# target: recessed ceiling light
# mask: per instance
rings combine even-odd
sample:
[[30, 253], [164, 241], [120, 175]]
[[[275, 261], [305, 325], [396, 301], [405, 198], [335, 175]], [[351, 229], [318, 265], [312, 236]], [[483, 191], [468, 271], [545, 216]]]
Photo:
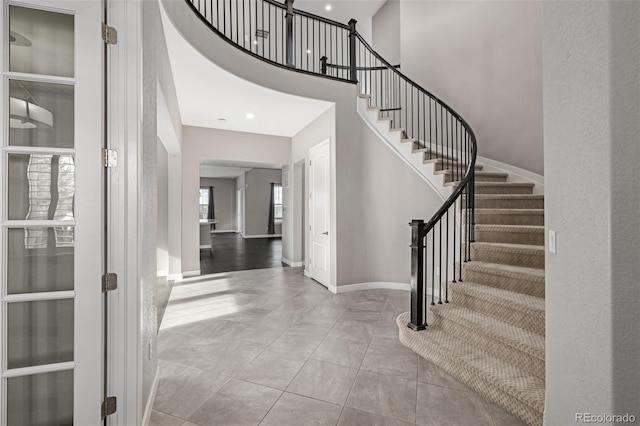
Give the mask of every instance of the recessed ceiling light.
[[327, 11], [331, 11], [332, 10], [332, 6], [329, 4], [328, 3], [325, 7], [326, 12]]
[[218, 118], [218, 122], [223, 122], [221, 123], [227, 122], [227, 119], [225, 118]]
[[252, 113], [247, 113], [246, 116], [247, 119], [254, 119], [255, 117], [256, 116]]
[[257, 45], [258, 43], [257, 39], [256, 41], [255, 39], [253, 42], [254, 45]]
[[307, 54], [311, 54], [311, 50], [309, 49], [307, 49], [306, 52]]

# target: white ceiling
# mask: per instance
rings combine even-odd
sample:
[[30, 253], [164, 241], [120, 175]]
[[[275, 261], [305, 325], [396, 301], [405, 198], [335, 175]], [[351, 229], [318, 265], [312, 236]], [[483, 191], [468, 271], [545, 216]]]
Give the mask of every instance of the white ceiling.
[[[244, 80], [222, 69], [203, 56], [184, 39], [170, 21], [161, 6], [162, 19], [182, 122], [186, 125], [289, 137], [296, 134], [331, 106], [329, 102], [295, 96], [275, 91]], [[249, 120], [246, 116], [248, 112], [254, 114], [255, 118]], [[227, 122], [219, 122], [218, 118], [225, 118]]]
[[[352, 17], [366, 26], [366, 21], [370, 21], [375, 14], [387, 0], [295, 0], [294, 3], [295, 8], [342, 23], [347, 24]], [[327, 4], [331, 5], [331, 11], [324, 10]]]

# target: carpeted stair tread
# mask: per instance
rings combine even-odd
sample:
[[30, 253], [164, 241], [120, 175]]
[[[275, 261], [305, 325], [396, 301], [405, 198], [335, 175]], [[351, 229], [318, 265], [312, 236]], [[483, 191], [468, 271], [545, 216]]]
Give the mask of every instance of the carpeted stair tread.
[[536, 281], [542, 284], [545, 282], [545, 273], [544, 269], [509, 265], [477, 261], [467, 262], [464, 266], [465, 269], [474, 270], [495, 275], [499, 275], [511, 278], [520, 279], [525, 278], [530, 281]]
[[516, 244], [544, 245], [544, 226], [536, 225], [518, 225], [496, 224], [476, 224], [474, 234], [476, 242], [486, 242]]
[[[500, 343], [537, 359], [543, 363], [545, 354], [544, 349], [545, 340], [543, 336], [499, 320], [485, 314], [475, 311], [449, 304], [450, 305], [435, 305], [430, 307], [433, 313], [444, 320], [456, 323], [466, 328], [482, 342], [480, 346], [483, 350], [492, 345], [494, 340]], [[525, 358], [520, 355], [521, 364], [526, 364]], [[493, 345], [495, 349], [500, 350], [499, 345]], [[472, 339], [464, 339], [472, 343]], [[545, 372], [542, 368], [542, 378]], [[431, 322], [437, 322], [438, 318]], [[499, 353], [494, 354], [499, 357]]]
[[[492, 208], [496, 209], [500, 208], [519, 209], [544, 209], [544, 196], [540, 195], [526, 194], [476, 194], [475, 199], [476, 208]], [[463, 203], [467, 200], [463, 195]]]
[[500, 232], [523, 233], [531, 233], [535, 234], [544, 232], [544, 226], [532, 225], [514, 225], [492, 224], [476, 224], [476, 230], [479, 230], [487, 232]]
[[541, 245], [518, 244], [491, 242], [473, 242], [471, 245], [471, 259], [480, 261], [536, 268], [544, 268], [545, 254], [545, 247]]
[[435, 363], [456, 378], [482, 395], [516, 415], [529, 424], [541, 424], [544, 407], [544, 380], [526, 372], [506, 362], [435, 327], [429, 327], [425, 330], [417, 332], [412, 331], [406, 325], [410, 318], [410, 313], [404, 313], [399, 316], [396, 321], [400, 331], [400, 341], [424, 358]]
[[475, 210], [476, 214], [508, 214], [529, 215], [533, 215], [544, 214], [544, 209], [528, 209], [506, 208], [476, 208]]
[[484, 313], [498, 319], [538, 334], [544, 337], [545, 331], [545, 302], [543, 298], [484, 285], [473, 282], [458, 282], [451, 285], [451, 302], [455, 305], [464, 307], [468, 309]]
[[487, 250], [511, 253], [523, 253], [535, 255], [544, 255], [545, 247], [543, 246], [536, 245], [518, 244], [500, 243], [486, 242], [474, 242], [470, 244], [478, 248], [482, 248]]
[[[453, 294], [453, 299], [455, 303], [455, 293], [462, 292], [474, 295], [485, 300], [495, 300], [499, 303], [518, 306], [522, 309], [538, 312], [544, 317], [545, 305], [545, 300], [539, 297], [533, 296], [474, 283], [466, 282], [459, 282], [454, 284], [450, 287]], [[506, 265], [497, 265], [501, 267]]]
[[525, 225], [531, 225], [544, 226], [544, 209], [506, 208], [480, 208], [476, 207], [475, 212], [475, 224], [502, 224]]

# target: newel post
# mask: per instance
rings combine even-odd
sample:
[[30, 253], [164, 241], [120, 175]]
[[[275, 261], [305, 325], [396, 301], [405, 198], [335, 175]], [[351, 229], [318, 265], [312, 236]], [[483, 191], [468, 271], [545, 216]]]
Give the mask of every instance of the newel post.
[[411, 247], [411, 322], [406, 325], [414, 331], [424, 330], [427, 326], [425, 305], [424, 284], [424, 243], [425, 245], [424, 220], [414, 220], [410, 223], [412, 236]]
[[356, 25], [357, 21], [353, 18], [348, 22], [349, 26], [349, 58], [350, 80], [353, 82], [357, 82], [356, 65], [357, 60], [356, 55]]
[[327, 73], [327, 56], [323, 56], [320, 58], [321, 64], [321, 73], [324, 75], [328, 74]]
[[295, 67], [294, 60], [294, 51], [293, 28], [293, 17], [294, 19], [293, 6], [294, 0], [285, 0], [285, 2], [287, 9], [285, 16], [286, 22], [286, 65], [291, 67]]

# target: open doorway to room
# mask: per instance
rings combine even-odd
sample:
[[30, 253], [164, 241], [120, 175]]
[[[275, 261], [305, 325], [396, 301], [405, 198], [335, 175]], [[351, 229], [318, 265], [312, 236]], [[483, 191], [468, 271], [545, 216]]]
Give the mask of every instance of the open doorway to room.
[[282, 170], [281, 166], [202, 159], [200, 168], [199, 206], [200, 270], [202, 275], [234, 271], [282, 267], [282, 229], [283, 215]]

